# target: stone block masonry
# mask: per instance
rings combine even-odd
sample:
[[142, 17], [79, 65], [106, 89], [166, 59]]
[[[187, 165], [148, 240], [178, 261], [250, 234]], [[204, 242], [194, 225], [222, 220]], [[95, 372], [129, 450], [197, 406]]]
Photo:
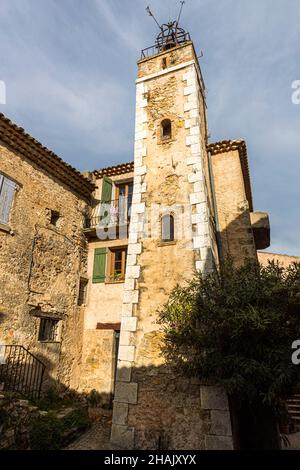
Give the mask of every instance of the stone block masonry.
[[[162, 352], [164, 338], [157, 321], [157, 311], [168, 298], [173, 287], [184, 280], [192, 277], [196, 268], [206, 273], [214, 267], [216, 249], [210, 222], [212, 214], [207, 187], [209, 183], [206, 160], [205, 113], [196, 64], [191, 60], [192, 44], [178, 50], [176, 67], [156, 72], [160, 58], [153, 58], [154, 65], [148, 68], [141, 63], [136, 91], [136, 119], [134, 189], [128, 248], [128, 255], [121, 325], [121, 335], [111, 437], [112, 443], [122, 448], [155, 449], [202, 449], [215, 445], [208, 441], [214, 437], [230, 439], [230, 427], [224, 415], [227, 410], [201, 409], [201, 394], [199, 384], [177, 374], [165, 361]], [[161, 229], [158, 223], [158, 238], [143, 236], [143, 220], [153, 227], [153, 207], [160, 211], [162, 207], [173, 207], [181, 204], [191, 208], [191, 215], [184, 221], [192, 229], [186, 232], [183, 239], [179, 239], [170, 244], [161, 243]], [[161, 123], [165, 119], [171, 120], [172, 134], [170, 141], [161, 139]], [[151, 73], [143, 75], [140, 71], [152, 69]]]
[[141, 254], [142, 250], [142, 244], [138, 241], [137, 236], [139, 229], [143, 229], [143, 218], [146, 208], [144, 202], [141, 202], [142, 195], [146, 192], [145, 176], [147, 172], [147, 167], [142, 163], [147, 154], [146, 140], [147, 136], [147, 114], [146, 109], [148, 102], [145, 96], [147, 93], [147, 86], [143, 83], [137, 84], [136, 93], [136, 121], [135, 144], [134, 186], [131, 219], [129, 234], [128, 253], [126, 273], [126, 289], [124, 293], [121, 326], [121, 333], [122, 343], [119, 349], [117, 380], [115, 389], [113, 419], [111, 436], [111, 440], [119, 445], [130, 449], [134, 447], [134, 429], [128, 427], [128, 404], [137, 404], [137, 398], [138, 384], [131, 381], [131, 371], [135, 358], [135, 347], [131, 342], [131, 337], [137, 328], [137, 319], [134, 315], [139, 297], [139, 291], [134, 280], [138, 280], [141, 271], [137, 256]]

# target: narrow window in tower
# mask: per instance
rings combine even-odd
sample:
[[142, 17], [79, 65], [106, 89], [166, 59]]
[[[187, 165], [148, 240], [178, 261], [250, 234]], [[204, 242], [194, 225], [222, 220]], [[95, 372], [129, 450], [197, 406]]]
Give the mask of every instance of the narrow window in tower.
[[162, 60], [162, 68], [165, 69], [167, 68], [167, 60], [165, 56]]
[[172, 125], [170, 119], [164, 119], [161, 123], [161, 136], [163, 141], [168, 140], [170, 140], [172, 136]]
[[174, 216], [171, 214], [167, 214], [162, 216], [161, 221], [161, 234], [162, 242], [172, 242], [175, 240], [174, 235]]

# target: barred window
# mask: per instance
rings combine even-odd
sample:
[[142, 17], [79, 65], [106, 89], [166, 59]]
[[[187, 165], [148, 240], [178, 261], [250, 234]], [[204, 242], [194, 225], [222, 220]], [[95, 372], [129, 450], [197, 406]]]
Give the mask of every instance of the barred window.
[[58, 340], [58, 328], [59, 320], [48, 318], [40, 318], [40, 323], [38, 340], [41, 341], [45, 341], [54, 342]]

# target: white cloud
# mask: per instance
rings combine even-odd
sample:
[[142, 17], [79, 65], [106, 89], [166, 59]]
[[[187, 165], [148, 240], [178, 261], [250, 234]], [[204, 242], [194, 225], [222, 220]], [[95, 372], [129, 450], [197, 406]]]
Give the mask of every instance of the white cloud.
[[[0, 77], [7, 84], [7, 104], [0, 109], [68, 161], [81, 169], [90, 169], [132, 159], [134, 115], [134, 83], [139, 50], [154, 43], [158, 28], [144, 10], [149, 3], [160, 22], [178, 14], [179, 2], [175, 0], [69, 0], [1, 0], [0, 49], [1, 60]], [[271, 249], [300, 254], [299, 234], [300, 226], [298, 205], [299, 195], [298, 175], [300, 170], [298, 147], [300, 127], [300, 107], [291, 103], [291, 83], [299, 78], [300, 1], [264, 0], [188, 0], [184, 8], [181, 23], [191, 34], [198, 51], [204, 50], [204, 56], [200, 61], [208, 91], [208, 122], [213, 141], [225, 138], [247, 138], [256, 209], [270, 210], [273, 244]]]

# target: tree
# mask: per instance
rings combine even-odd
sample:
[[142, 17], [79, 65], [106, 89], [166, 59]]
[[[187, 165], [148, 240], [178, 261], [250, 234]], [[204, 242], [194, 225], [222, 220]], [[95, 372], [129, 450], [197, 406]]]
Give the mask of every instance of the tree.
[[[223, 387], [228, 394], [240, 438], [240, 446], [251, 448], [276, 446], [275, 437], [276, 414], [281, 410], [283, 401], [294, 393], [300, 380], [300, 366], [294, 365], [291, 358], [293, 352], [291, 343], [300, 338], [300, 264], [294, 264], [285, 270], [273, 261], [266, 267], [249, 260], [241, 267], [236, 268], [229, 260], [217, 271], [204, 277], [199, 273], [183, 287], [177, 286], [159, 313], [161, 323], [163, 324], [166, 338], [164, 353], [168, 361], [187, 374]], [[269, 439], [266, 433], [266, 426], [269, 431]], [[244, 427], [246, 421], [249, 433]]]

